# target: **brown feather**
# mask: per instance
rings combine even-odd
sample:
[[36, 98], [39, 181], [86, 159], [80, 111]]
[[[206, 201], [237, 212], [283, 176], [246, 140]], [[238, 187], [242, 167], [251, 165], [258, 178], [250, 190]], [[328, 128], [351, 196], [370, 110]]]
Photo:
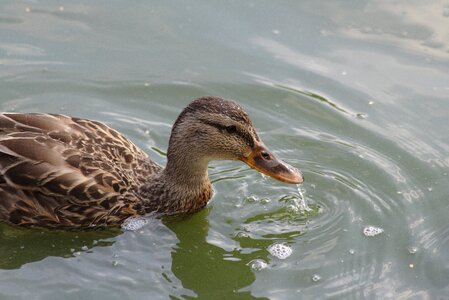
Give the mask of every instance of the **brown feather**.
[[170, 214], [195, 211], [206, 205], [213, 193], [207, 171], [209, 161], [219, 159], [238, 159], [250, 152], [259, 139], [246, 112], [236, 103], [216, 97], [203, 97], [192, 102], [183, 110], [173, 126], [167, 154], [167, 167], [164, 169], [149, 159], [147, 155], [124, 136], [102, 123], [85, 119], [53, 114], [42, 114], [0, 113], [0, 219], [15, 224], [45, 226], [98, 226], [119, 224], [129, 217], [156, 212]]

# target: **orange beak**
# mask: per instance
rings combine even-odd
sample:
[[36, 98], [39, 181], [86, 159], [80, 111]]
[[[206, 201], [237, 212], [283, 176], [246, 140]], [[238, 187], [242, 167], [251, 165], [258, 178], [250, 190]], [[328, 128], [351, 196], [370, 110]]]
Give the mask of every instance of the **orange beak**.
[[262, 173], [274, 178], [280, 181], [288, 183], [297, 184], [303, 183], [304, 179], [302, 173], [297, 169], [289, 165], [275, 157], [262, 143], [257, 143], [248, 157], [241, 157], [240, 160], [244, 162], [251, 167]]

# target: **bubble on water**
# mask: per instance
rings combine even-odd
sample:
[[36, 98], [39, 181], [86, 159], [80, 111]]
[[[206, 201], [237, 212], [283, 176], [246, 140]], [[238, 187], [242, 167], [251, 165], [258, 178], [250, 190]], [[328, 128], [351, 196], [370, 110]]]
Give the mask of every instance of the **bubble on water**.
[[366, 226], [363, 230], [363, 234], [368, 237], [373, 237], [380, 234], [384, 231], [382, 228], [374, 226]]
[[259, 271], [265, 269], [268, 265], [264, 260], [260, 259], [255, 259], [251, 261], [248, 264], [252, 270], [257, 271]]
[[410, 269], [411, 268], [414, 268], [414, 264], [409, 264]]
[[321, 280], [321, 276], [317, 275], [319, 274], [314, 274], [312, 278], [312, 279], [313, 282], [317, 282]]
[[416, 247], [409, 247], [408, 250], [410, 254], [416, 254], [418, 250], [418, 248]]
[[349, 253], [351, 254], [355, 254], [355, 250], [353, 249], [349, 249]]
[[245, 200], [249, 203], [254, 203], [259, 201], [258, 197], [256, 196], [252, 195], [247, 197], [246, 198]]
[[122, 229], [128, 231], [135, 231], [140, 229], [147, 224], [148, 221], [145, 219], [141, 217], [130, 217], [123, 222], [121, 226]]
[[271, 245], [270, 245], [267, 250], [272, 255], [280, 259], [285, 259], [291, 255], [293, 251], [291, 247], [285, 244], [280, 243], [276, 243]]

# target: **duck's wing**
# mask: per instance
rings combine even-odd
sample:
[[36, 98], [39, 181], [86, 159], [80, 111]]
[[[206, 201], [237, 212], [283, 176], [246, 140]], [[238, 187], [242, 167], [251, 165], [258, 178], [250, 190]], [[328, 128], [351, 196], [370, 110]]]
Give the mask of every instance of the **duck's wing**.
[[148, 159], [147, 155], [122, 135], [102, 123], [83, 119], [73, 118], [61, 115], [39, 114], [22, 114], [2, 113], [0, 117], [0, 219], [19, 224], [86, 226], [119, 223], [128, 216], [136, 214], [139, 208], [135, 190], [150, 174], [159, 171], [160, 167]]

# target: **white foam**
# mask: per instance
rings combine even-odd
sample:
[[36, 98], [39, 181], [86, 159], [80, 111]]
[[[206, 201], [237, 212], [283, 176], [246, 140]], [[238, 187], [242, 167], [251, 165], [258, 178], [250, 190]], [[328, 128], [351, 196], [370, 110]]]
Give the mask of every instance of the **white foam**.
[[124, 230], [129, 231], [135, 231], [140, 229], [147, 224], [148, 221], [145, 219], [141, 217], [131, 217], [127, 219], [121, 224], [121, 228]]
[[373, 237], [382, 233], [383, 231], [384, 233], [384, 229], [380, 228], [381, 227], [371, 226], [365, 226], [365, 228], [363, 230], [363, 234], [368, 237]]
[[287, 245], [280, 243], [276, 243], [271, 245], [270, 245], [267, 250], [272, 255], [280, 259], [285, 259], [291, 255], [293, 251], [291, 247]]

